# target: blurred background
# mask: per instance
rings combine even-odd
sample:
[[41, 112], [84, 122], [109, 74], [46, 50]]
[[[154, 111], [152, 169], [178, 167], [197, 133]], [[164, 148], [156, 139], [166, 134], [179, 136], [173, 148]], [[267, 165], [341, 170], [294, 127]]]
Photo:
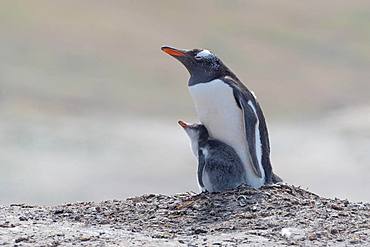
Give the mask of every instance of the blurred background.
[[188, 191], [198, 191], [196, 179], [196, 161], [191, 152], [187, 137], [176, 120], [196, 121], [195, 111], [187, 87], [188, 74], [183, 66], [160, 50], [161, 45], [169, 45], [181, 48], [206, 48], [215, 52], [257, 96], [263, 108], [269, 126], [274, 170], [288, 183], [299, 185], [323, 196], [343, 198], [358, 201], [370, 201], [370, 55], [370, 1], [358, 1], [165, 1], [12, 1], [1, 1], [0, 17], [0, 204], [20, 202], [49, 205], [67, 202], [90, 200], [120, 199], [146, 193], [160, 193], [169, 194]]

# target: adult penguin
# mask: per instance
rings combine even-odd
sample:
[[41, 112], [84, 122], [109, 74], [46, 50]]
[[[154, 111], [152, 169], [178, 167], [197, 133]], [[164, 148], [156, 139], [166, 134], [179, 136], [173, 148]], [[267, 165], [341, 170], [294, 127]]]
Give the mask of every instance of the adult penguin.
[[190, 78], [188, 82], [189, 91], [193, 99], [200, 122], [206, 126], [211, 137], [219, 140], [231, 146], [237, 153], [242, 161], [245, 172], [246, 184], [254, 188], [258, 188], [265, 184], [279, 182], [282, 180], [273, 173], [270, 160], [270, 148], [268, 132], [264, 116], [262, 111], [254, 95], [222, 61], [214, 54], [207, 50], [202, 49], [184, 50], [165, 46], [160, 49], [182, 63], [190, 73]]

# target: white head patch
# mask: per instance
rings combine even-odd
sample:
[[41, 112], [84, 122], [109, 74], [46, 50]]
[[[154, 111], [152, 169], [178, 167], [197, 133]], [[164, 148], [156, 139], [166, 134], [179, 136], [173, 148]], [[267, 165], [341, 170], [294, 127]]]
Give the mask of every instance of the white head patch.
[[213, 54], [208, 50], [203, 50], [197, 54], [196, 57], [197, 58], [203, 58], [211, 56], [213, 56]]

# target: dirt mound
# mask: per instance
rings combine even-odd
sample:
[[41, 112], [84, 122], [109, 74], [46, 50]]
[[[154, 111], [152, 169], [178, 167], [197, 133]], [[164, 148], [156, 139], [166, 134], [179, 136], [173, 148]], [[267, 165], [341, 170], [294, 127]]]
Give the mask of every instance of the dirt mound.
[[[8, 215], [9, 219], [0, 219], [0, 243], [14, 244], [14, 242], [47, 244], [74, 243], [90, 245], [109, 244], [142, 244], [178, 246], [184, 244], [200, 245], [204, 244], [225, 245], [241, 245], [255, 244], [269, 246], [298, 244], [299, 245], [346, 245], [350, 244], [362, 246], [369, 244], [370, 232], [370, 205], [366, 203], [354, 203], [344, 200], [323, 198], [297, 187], [280, 184], [281, 185], [266, 186], [258, 190], [244, 187], [231, 191], [215, 194], [180, 194], [172, 196], [156, 195], [145, 195], [120, 201], [116, 200], [97, 203], [91, 202], [77, 203], [54, 207], [36, 207], [21, 205], [13, 205], [1, 208], [0, 212]], [[27, 231], [15, 233], [14, 228], [21, 227], [28, 224]], [[59, 234], [48, 234], [46, 230], [59, 229]]]

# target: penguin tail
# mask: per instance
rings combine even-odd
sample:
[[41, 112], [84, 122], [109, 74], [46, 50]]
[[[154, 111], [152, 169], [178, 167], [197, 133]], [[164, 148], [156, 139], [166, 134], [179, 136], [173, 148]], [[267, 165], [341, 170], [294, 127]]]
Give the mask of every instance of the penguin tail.
[[284, 181], [277, 175], [273, 173], [272, 174], [271, 182], [273, 183], [277, 183], [282, 182]]
[[277, 175], [272, 172], [271, 172], [270, 176], [267, 177], [265, 183], [267, 185], [275, 184], [276, 183], [283, 182], [283, 180]]

